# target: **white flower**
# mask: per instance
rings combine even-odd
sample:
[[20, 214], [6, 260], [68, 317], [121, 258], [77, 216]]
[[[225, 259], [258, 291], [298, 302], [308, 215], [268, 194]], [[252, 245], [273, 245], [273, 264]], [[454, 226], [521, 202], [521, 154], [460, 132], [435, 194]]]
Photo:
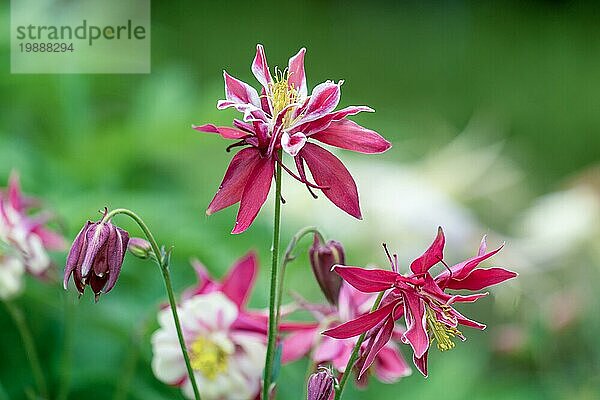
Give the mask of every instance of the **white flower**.
[[[219, 292], [197, 295], [183, 301], [178, 309], [185, 340], [197, 384], [203, 400], [236, 400], [253, 399], [259, 391], [266, 350], [263, 336], [248, 332], [232, 329], [231, 325], [238, 318], [238, 307], [223, 294]], [[187, 376], [185, 364], [180, 348], [170, 308], [164, 308], [158, 315], [160, 327], [152, 336], [153, 357], [152, 366], [155, 376], [160, 380], [168, 384], [180, 386], [186, 397], [193, 398], [192, 386]]]
[[25, 271], [25, 268], [22, 262], [17, 258], [10, 255], [6, 255], [0, 254], [0, 299], [5, 300], [9, 299], [20, 293], [23, 287], [23, 280], [22, 278]]

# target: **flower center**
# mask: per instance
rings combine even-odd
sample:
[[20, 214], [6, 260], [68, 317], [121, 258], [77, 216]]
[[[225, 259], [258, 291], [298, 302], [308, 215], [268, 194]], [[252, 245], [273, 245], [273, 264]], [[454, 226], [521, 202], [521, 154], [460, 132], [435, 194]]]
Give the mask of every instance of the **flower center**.
[[[289, 105], [297, 102], [299, 97], [299, 93], [294, 87], [289, 85], [288, 81], [289, 77], [289, 73], [287, 69], [281, 71], [275, 68], [275, 76], [270, 84], [270, 98], [273, 111], [273, 117], [275, 118], [283, 109]], [[289, 112], [285, 118], [286, 122], [289, 122]]]
[[191, 344], [190, 351], [190, 360], [193, 370], [201, 372], [208, 380], [213, 380], [220, 374], [227, 370], [228, 362], [228, 355], [222, 348], [212, 341], [204, 337], [200, 336]]
[[455, 348], [455, 343], [451, 340], [457, 336], [462, 337], [462, 333], [458, 329], [449, 326], [439, 321], [436, 316], [435, 312], [428, 306], [426, 306], [426, 318], [429, 329], [432, 335], [431, 342], [436, 341], [437, 343], [437, 348], [441, 351], [446, 351]]

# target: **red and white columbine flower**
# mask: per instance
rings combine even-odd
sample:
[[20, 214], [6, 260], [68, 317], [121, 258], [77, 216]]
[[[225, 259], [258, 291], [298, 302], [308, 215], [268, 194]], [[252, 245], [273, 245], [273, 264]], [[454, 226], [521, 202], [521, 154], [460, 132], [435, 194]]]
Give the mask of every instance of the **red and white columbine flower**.
[[50, 212], [44, 211], [38, 212], [32, 215], [32, 209], [37, 208], [42, 204], [39, 200], [27, 197], [22, 193], [18, 175], [12, 172], [8, 186], [5, 190], [0, 190], [0, 298], [7, 298], [12, 297], [22, 289], [22, 276], [25, 271], [37, 277], [44, 278], [52, 266], [52, 262], [48, 254], [48, 250], [63, 250], [66, 245], [64, 238], [46, 226], [53, 216]]
[[[260, 389], [266, 349], [268, 314], [265, 310], [250, 310], [246, 306], [258, 272], [258, 261], [255, 253], [251, 252], [235, 262], [223, 279], [218, 281], [211, 277], [205, 267], [199, 261], [192, 261], [199, 278], [198, 284], [184, 291], [178, 310], [185, 340], [202, 399], [254, 399]], [[178, 341], [170, 309], [166, 307], [159, 312], [160, 329], [155, 332], [152, 338], [153, 352], [153, 371], [157, 378], [166, 383], [179, 386], [187, 397], [193, 398], [193, 394]], [[306, 323], [285, 322], [281, 324], [281, 332], [293, 332], [297, 330], [309, 329], [314, 330], [316, 324]]]
[[[317, 85], [309, 96], [304, 66], [304, 48], [289, 60], [288, 67], [282, 71], [276, 68], [274, 77], [270, 73], [262, 44], [257, 46], [257, 51], [252, 66], [252, 72], [262, 87], [260, 93], [256, 89], [224, 72], [226, 99], [217, 103], [217, 109], [234, 108], [243, 114], [243, 120], [234, 119], [233, 127], [220, 127], [210, 124], [193, 127], [198, 131], [218, 134], [227, 139], [237, 140], [229, 148], [244, 146], [232, 159], [217, 193], [206, 210], [209, 215], [239, 202], [240, 206], [232, 233], [241, 233], [250, 226], [267, 198], [277, 163], [290, 175], [304, 184], [314, 197], [313, 189], [320, 190], [338, 207], [356, 218], [361, 218], [358, 192], [353, 178], [340, 160], [327, 150], [313, 142], [317, 141], [340, 148], [367, 154], [382, 153], [391, 147], [390, 143], [374, 131], [365, 128], [346, 118], [361, 112], [374, 112], [371, 108], [364, 106], [350, 106], [334, 112], [340, 100], [340, 87], [343, 81], [336, 83], [329, 81]], [[297, 174], [283, 164], [283, 160], [279, 156], [281, 149], [294, 158]], [[315, 182], [309, 181], [305, 169], [307, 165]]]
[[465, 339], [458, 327], [461, 325], [484, 330], [485, 325], [467, 318], [452, 307], [454, 303], [473, 302], [482, 297], [487, 296], [488, 292], [465, 295], [446, 293], [446, 290], [462, 290], [477, 291], [500, 283], [517, 276], [514, 272], [501, 268], [476, 268], [480, 263], [496, 254], [503, 246], [486, 254], [487, 244], [484, 236], [476, 256], [450, 267], [434, 277], [429, 272], [434, 265], [443, 262], [443, 250], [445, 242], [443, 231], [439, 228], [437, 237], [424, 254], [410, 264], [411, 275], [406, 276], [399, 273], [397, 257], [388, 255], [393, 271], [375, 269], [369, 270], [356, 267], [336, 266], [335, 271], [341, 275], [344, 280], [362, 292], [373, 293], [391, 289], [384, 297], [378, 309], [339, 326], [325, 331], [325, 335], [335, 338], [345, 339], [356, 336], [364, 332], [368, 332], [370, 346], [362, 371], [368, 368], [373, 359], [393, 335], [396, 320], [404, 316], [407, 328], [401, 339], [413, 348], [413, 363], [427, 377], [427, 358], [430, 345], [435, 340], [439, 350], [444, 351], [454, 348], [453, 338]]
[[[295, 361], [308, 353], [315, 364], [329, 364], [340, 373], [345, 373], [347, 369], [349, 360], [357, 341], [356, 337], [351, 337], [339, 339], [318, 334], [324, 329], [334, 327], [363, 315], [368, 315], [377, 295], [362, 293], [344, 281], [338, 295], [337, 306], [306, 306], [315, 316], [320, 324], [312, 330], [302, 330], [293, 333], [284, 340], [282, 360], [288, 362]], [[393, 340], [386, 342], [371, 361], [366, 359], [369, 354], [369, 342], [364, 342], [357, 365], [363, 365], [367, 360], [372, 368], [357, 369], [357, 381], [361, 386], [366, 384], [367, 376], [364, 372], [371, 371], [381, 381], [385, 383], [393, 383], [411, 374], [411, 370], [399, 350], [397, 343], [401, 338], [404, 331], [400, 326], [395, 326], [393, 330]]]

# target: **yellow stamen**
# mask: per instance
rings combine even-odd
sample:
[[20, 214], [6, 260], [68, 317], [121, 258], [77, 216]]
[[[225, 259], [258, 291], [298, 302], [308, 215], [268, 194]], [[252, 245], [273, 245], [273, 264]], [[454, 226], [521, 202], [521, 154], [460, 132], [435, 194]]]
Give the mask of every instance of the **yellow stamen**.
[[[299, 98], [299, 93], [293, 86], [288, 84], [289, 74], [287, 69], [281, 71], [275, 68], [275, 76], [270, 84], [270, 98], [273, 111], [273, 118], [275, 116], [289, 105], [298, 102]], [[284, 126], [288, 126], [291, 121], [290, 112], [284, 117]]]
[[228, 362], [227, 353], [219, 346], [210, 340], [204, 337], [198, 337], [192, 344], [190, 348], [190, 360], [192, 368], [196, 371], [200, 372], [205, 377], [210, 380], [214, 380], [219, 375], [227, 370]]
[[441, 322], [437, 319], [434, 311], [428, 306], [426, 306], [426, 319], [428, 324], [429, 330], [432, 335], [431, 342], [436, 341], [438, 349], [441, 351], [446, 351], [454, 348], [455, 344], [451, 339], [457, 336], [462, 336], [462, 333], [457, 329]]

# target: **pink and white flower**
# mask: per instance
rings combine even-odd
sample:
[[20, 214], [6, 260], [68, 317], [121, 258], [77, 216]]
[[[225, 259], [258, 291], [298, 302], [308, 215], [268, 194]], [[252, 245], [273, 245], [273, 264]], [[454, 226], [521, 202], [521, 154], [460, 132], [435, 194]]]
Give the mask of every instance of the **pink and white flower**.
[[[206, 210], [209, 215], [239, 202], [240, 206], [232, 234], [241, 233], [250, 226], [267, 198], [275, 172], [275, 165], [279, 164], [290, 175], [304, 184], [314, 197], [313, 189], [318, 189], [338, 207], [358, 219], [362, 219], [357, 188], [351, 175], [339, 159], [314, 141], [340, 148], [367, 154], [382, 153], [390, 148], [391, 144], [376, 132], [363, 127], [346, 118], [361, 112], [374, 112], [368, 106], [351, 106], [335, 111], [340, 99], [342, 81], [337, 82], [327, 81], [316, 86], [309, 96], [304, 65], [305, 48], [301, 50], [289, 60], [288, 67], [282, 71], [275, 68], [273, 77], [268, 66], [263, 46], [259, 44], [252, 66], [252, 72], [261, 85], [260, 95], [256, 89], [224, 72], [225, 88], [225, 98], [217, 103], [217, 109], [233, 108], [244, 114], [242, 120], [234, 119], [232, 127], [220, 127], [210, 124], [193, 127], [198, 131], [218, 134], [227, 139], [237, 140], [228, 149], [241, 146], [245, 147], [233, 157], [217, 193]], [[285, 165], [280, 156], [280, 149], [294, 158], [297, 174]], [[307, 165], [315, 183], [309, 181], [305, 169]]]

